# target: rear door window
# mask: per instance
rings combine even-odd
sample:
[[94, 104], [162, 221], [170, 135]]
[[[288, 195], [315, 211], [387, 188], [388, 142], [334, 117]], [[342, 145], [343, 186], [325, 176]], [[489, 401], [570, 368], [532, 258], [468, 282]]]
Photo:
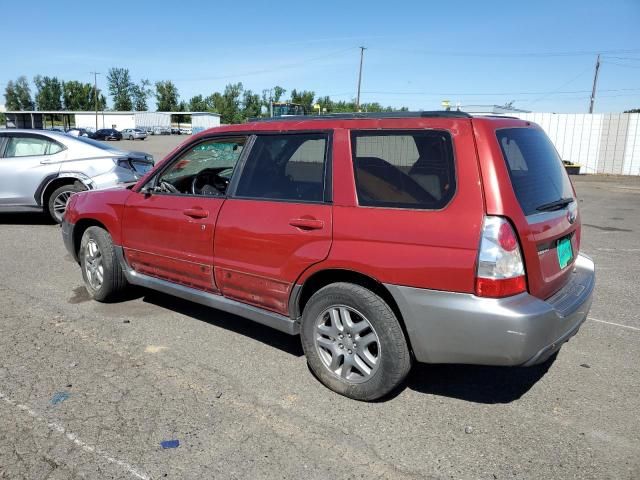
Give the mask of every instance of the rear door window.
[[498, 142], [507, 165], [513, 188], [520, 205], [525, 215], [530, 215], [539, 212], [538, 208], [561, 199], [573, 198], [573, 192], [570, 182], [560, 158], [552, 143], [544, 132], [536, 128], [509, 128], [501, 129], [496, 132]]
[[353, 160], [358, 200], [359, 204], [365, 206], [398, 208], [437, 209], [443, 208], [452, 198], [456, 187], [454, 154], [451, 137], [448, 132], [436, 130], [423, 130], [419, 131], [353, 131], [351, 135]]

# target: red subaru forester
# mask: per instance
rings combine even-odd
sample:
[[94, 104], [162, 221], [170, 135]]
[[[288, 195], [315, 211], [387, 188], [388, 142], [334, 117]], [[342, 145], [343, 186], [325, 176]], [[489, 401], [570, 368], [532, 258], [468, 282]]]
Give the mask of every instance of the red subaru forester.
[[384, 396], [403, 382], [413, 362], [527, 366], [546, 361], [579, 329], [590, 308], [595, 280], [594, 263], [580, 252], [580, 216], [575, 193], [556, 150], [542, 130], [533, 123], [506, 117], [473, 117], [461, 112], [403, 112], [390, 114], [360, 114], [279, 118], [211, 129], [194, 136], [175, 149], [138, 183], [120, 188], [78, 193], [70, 199], [62, 228], [65, 245], [79, 263], [88, 292], [97, 301], [111, 301], [129, 284], [143, 286], [239, 315], [293, 335], [299, 334], [309, 365], [320, 381], [336, 392], [358, 400], [371, 400]]

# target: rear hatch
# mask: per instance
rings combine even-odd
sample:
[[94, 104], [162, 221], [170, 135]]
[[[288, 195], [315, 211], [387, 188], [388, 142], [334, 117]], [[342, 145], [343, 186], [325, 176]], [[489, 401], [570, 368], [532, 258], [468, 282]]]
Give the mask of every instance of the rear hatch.
[[519, 236], [523, 252], [529, 293], [545, 300], [563, 287], [568, 281], [579, 251], [580, 241], [580, 220], [577, 201], [573, 187], [555, 148], [543, 130], [536, 125], [517, 120], [517, 125], [494, 129], [494, 138], [500, 149], [492, 149], [497, 155], [495, 159], [495, 170], [502, 198], [495, 204], [500, 206], [500, 212], [488, 212], [507, 216], [514, 225]]

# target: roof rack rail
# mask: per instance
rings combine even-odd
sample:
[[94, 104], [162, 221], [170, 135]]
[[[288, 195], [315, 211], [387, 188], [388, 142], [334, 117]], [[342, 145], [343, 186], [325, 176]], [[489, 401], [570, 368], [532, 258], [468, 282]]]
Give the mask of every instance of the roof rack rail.
[[473, 115], [473, 117], [483, 117], [496, 118], [515, 119], [521, 119], [518, 117], [499, 114], [476, 114], [478, 115]]
[[335, 113], [319, 115], [305, 115], [287, 116], [263, 118], [251, 118], [250, 122], [290, 121], [328, 120], [344, 120], [367, 119], [383, 119], [406, 118], [472, 118], [470, 114], [460, 111], [416, 111], [412, 112], [406, 111], [401, 111], [397, 112], [365, 112], [343, 113]]

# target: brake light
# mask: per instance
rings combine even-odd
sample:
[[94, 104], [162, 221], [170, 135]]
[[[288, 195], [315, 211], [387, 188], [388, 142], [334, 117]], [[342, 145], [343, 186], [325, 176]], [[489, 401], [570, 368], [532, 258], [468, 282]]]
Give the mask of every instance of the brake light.
[[527, 288], [523, 261], [517, 236], [509, 222], [504, 218], [492, 216], [486, 216], [484, 221], [478, 261], [475, 289], [476, 295], [484, 297], [491, 297], [496, 298], [509, 296], [524, 292]]

